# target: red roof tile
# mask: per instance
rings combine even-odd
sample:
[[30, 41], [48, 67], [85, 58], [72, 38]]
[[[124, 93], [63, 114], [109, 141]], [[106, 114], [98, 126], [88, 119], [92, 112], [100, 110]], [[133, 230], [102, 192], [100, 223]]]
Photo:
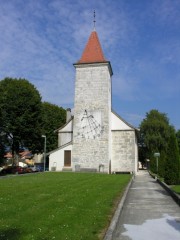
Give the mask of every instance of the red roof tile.
[[81, 59], [77, 62], [80, 63], [92, 63], [103, 62], [107, 62], [107, 61], [104, 56], [98, 36], [96, 32], [97, 31], [93, 31], [90, 36], [85, 48], [81, 57]]

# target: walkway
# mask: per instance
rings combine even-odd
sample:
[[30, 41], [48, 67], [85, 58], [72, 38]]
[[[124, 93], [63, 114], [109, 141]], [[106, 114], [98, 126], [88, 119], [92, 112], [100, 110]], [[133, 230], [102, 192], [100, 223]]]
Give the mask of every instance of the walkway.
[[116, 228], [113, 235], [113, 240], [180, 240], [180, 208], [163, 188], [151, 177], [147, 171], [140, 171], [134, 180], [130, 188], [125, 201], [121, 215]]

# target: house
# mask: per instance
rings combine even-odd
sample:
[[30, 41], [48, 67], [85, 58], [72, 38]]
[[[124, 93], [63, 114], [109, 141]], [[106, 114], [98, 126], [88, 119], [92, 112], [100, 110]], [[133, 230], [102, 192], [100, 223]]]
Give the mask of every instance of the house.
[[56, 130], [58, 134], [58, 148], [49, 153], [49, 171], [72, 171], [115, 173], [133, 172], [136, 173], [138, 168], [138, 157], [137, 134], [137, 129], [135, 128], [120, 117], [112, 108], [112, 77], [113, 73], [110, 61], [107, 61], [103, 53], [97, 32], [93, 30], [86, 45], [80, 60], [74, 64], [76, 71], [75, 91], [74, 114], [75, 115], [71, 116], [71, 110], [67, 108], [67, 120], [64, 126]]

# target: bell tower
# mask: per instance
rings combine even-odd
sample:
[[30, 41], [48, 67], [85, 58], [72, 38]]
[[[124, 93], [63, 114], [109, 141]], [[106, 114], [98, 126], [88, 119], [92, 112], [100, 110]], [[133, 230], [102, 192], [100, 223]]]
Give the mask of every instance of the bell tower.
[[[102, 171], [108, 173], [111, 159], [111, 82], [112, 70], [110, 62], [105, 59], [97, 33], [94, 29], [91, 34], [80, 59], [74, 66], [76, 70], [75, 91], [74, 114], [73, 139], [72, 160], [73, 170], [76, 171], [76, 166], [79, 166], [90, 171]], [[94, 26], [95, 28], [95, 19], [94, 21]]]

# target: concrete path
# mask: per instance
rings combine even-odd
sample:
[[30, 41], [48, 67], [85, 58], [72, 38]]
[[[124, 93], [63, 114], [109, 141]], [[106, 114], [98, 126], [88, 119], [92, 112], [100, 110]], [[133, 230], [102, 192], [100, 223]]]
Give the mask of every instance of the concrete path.
[[147, 171], [140, 171], [134, 180], [128, 192], [122, 211], [115, 230], [113, 234], [113, 240], [180, 240], [180, 208], [163, 188], [151, 177]]

